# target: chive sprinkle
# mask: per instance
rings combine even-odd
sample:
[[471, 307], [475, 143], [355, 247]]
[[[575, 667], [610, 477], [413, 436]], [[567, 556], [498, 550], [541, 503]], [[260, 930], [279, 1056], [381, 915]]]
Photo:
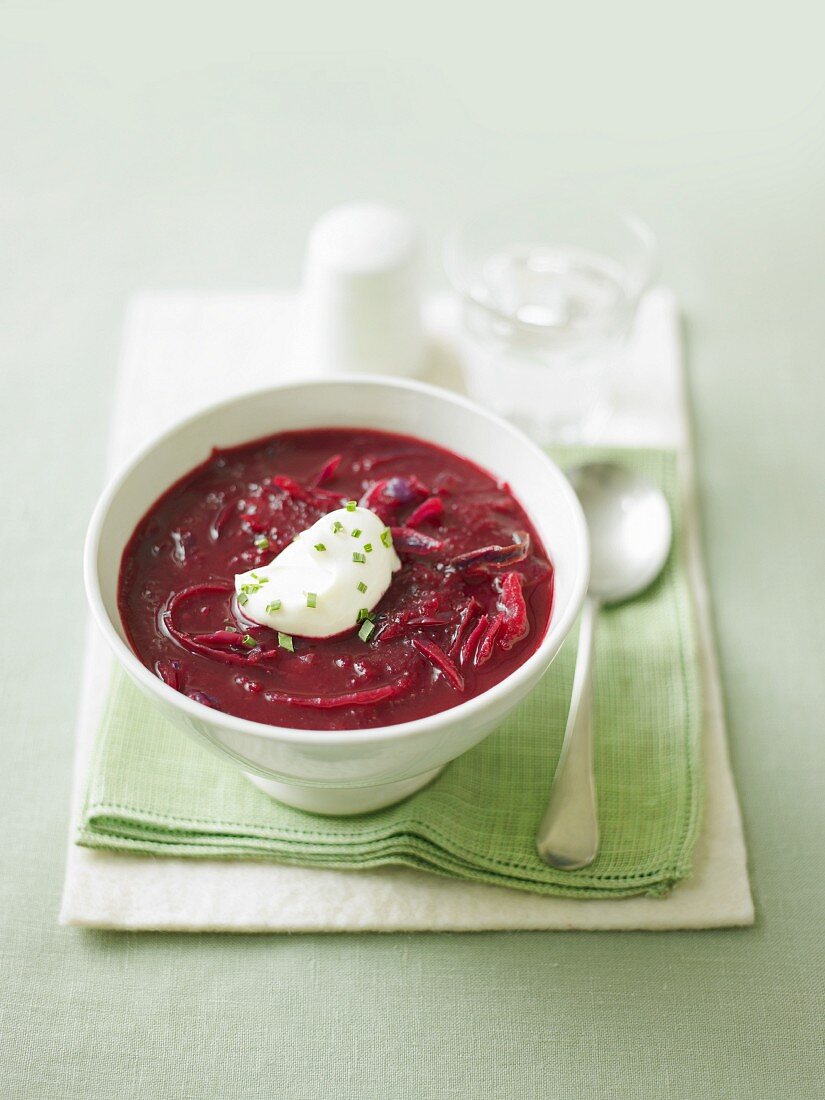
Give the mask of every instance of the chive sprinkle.
[[306, 601], [307, 607], [311, 608], [315, 608], [317, 604], [317, 597], [316, 593], [312, 592], [307, 593]]
[[367, 619], [372, 619], [373, 617], [372, 613], [366, 608], [360, 608], [357, 614], [357, 624]]
[[282, 604], [280, 600], [277, 599], [267, 604], [265, 609], [267, 613], [273, 613], [281, 608]]
[[352, 556], [353, 562], [362, 564], [366, 562], [366, 558], [365, 554], [358, 552], [354, 552]]
[[321, 552], [326, 550], [326, 546], [322, 543], [317, 543], [314, 547], [315, 550]]
[[361, 593], [366, 593], [368, 585], [362, 581], [359, 581], [357, 587]]
[[367, 553], [372, 552], [373, 548], [373, 547], [371, 543], [367, 543], [364, 545], [364, 549]]
[[250, 648], [254, 648], [257, 644], [256, 640], [251, 636], [249, 634], [245, 634], [242, 638], [242, 643], [245, 647]]
[[265, 536], [258, 536], [254, 541], [255, 547], [261, 550], [265, 550], [269, 548], [270, 543], [269, 539]]
[[279, 647], [287, 650], [294, 653], [294, 644], [291, 636], [282, 632], [278, 632], [278, 641]]
[[345, 506], [347, 511], [351, 512], [355, 511], [357, 506], [357, 502], [353, 500], [349, 500], [351, 501], [347, 501]]
[[244, 606], [248, 601], [248, 595], [242, 591], [237, 597], [237, 601], [240, 606]]
[[359, 637], [363, 642], [368, 642], [374, 633], [376, 628], [374, 623], [366, 618], [363, 622], [361, 627], [358, 632]]
[[338, 518], [332, 526], [332, 531], [333, 535], [337, 535], [339, 531], [344, 531], [344, 526]]
[[385, 528], [381, 533], [381, 540], [384, 546], [388, 548], [391, 546], [391, 534], [388, 528]]
[[353, 538], [354, 537], [356, 538], [360, 537], [361, 533], [361, 529], [357, 528], [355, 528], [351, 533]]

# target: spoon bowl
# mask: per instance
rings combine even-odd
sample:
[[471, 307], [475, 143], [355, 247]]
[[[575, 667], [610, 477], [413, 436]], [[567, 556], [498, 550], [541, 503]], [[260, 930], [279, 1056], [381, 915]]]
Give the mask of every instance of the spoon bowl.
[[611, 463], [591, 463], [568, 470], [568, 476], [583, 508], [591, 540], [591, 569], [588, 595], [602, 604], [619, 603], [640, 593], [657, 578], [668, 556], [672, 539], [672, 523], [669, 508], [661, 491], [641, 475], [626, 467]]

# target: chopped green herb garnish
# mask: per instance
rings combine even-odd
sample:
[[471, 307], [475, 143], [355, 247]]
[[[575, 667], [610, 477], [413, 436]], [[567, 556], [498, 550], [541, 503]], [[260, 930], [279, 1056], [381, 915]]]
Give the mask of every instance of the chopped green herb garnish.
[[344, 530], [344, 524], [340, 520], [336, 520], [333, 524], [332, 529], [333, 534], [337, 533]]
[[273, 613], [281, 608], [282, 604], [280, 600], [277, 599], [267, 604], [265, 609], [267, 613]]
[[278, 632], [278, 641], [279, 647], [287, 650], [294, 653], [294, 644], [291, 636], [282, 632]]
[[349, 500], [351, 501], [347, 501], [345, 506], [347, 511], [351, 512], [355, 511], [357, 506], [357, 502], [353, 500]]
[[351, 533], [353, 538], [354, 537], [356, 538], [360, 537], [361, 533], [361, 529], [357, 528], [355, 528]]
[[364, 549], [367, 553], [372, 552], [373, 548], [373, 547], [371, 543], [367, 543], [364, 545]]
[[354, 552], [352, 556], [353, 562], [358, 563], [366, 563], [366, 558], [365, 554], [358, 552]]
[[240, 591], [244, 594], [251, 594], [257, 592], [260, 588], [260, 584], [252, 584], [248, 583], [243, 585], [242, 584]]
[[362, 581], [359, 581], [357, 587], [361, 593], [366, 593], [368, 585]]
[[317, 543], [313, 548], [317, 551], [322, 552], [326, 550], [326, 546], [322, 543]]
[[363, 622], [361, 627], [358, 632], [358, 636], [363, 642], [368, 642], [374, 633], [376, 628], [374, 623], [366, 618]]
[[389, 529], [385, 528], [381, 533], [381, 540], [384, 546], [388, 548], [391, 546], [391, 534]]
[[269, 548], [270, 542], [266, 536], [261, 536], [255, 538], [254, 543], [255, 547], [261, 550], [265, 550]]
[[248, 601], [248, 595], [243, 591], [237, 595], [237, 601], [240, 606], [244, 606]]
[[366, 608], [360, 608], [357, 614], [357, 622], [359, 623], [366, 619], [372, 620], [374, 617], [372, 613]]
[[317, 603], [317, 597], [316, 593], [312, 592], [308, 592], [306, 597], [306, 601], [307, 607], [311, 608], [315, 608]]
[[245, 647], [250, 648], [254, 648], [257, 644], [256, 640], [251, 636], [249, 634], [245, 634], [242, 638], [242, 643]]

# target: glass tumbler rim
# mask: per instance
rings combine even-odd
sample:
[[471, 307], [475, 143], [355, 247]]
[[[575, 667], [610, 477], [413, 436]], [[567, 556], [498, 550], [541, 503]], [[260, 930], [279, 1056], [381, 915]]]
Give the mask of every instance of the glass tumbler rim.
[[[478, 293], [479, 278], [474, 278], [478, 270], [470, 258], [467, 238], [472, 231], [498, 217], [505, 219], [512, 214], [514, 222], [535, 204], [513, 201], [474, 211], [450, 230], [445, 237], [442, 252], [443, 267], [450, 286], [463, 299], [485, 310], [508, 324], [527, 331], [541, 328], [540, 323], [515, 317], [501, 309]], [[631, 300], [635, 306], [658, 274], [659, 250], [657, 238], [648, 224], [633, 211], [615, 203], [590, 200], [584, 208], [613, 219], [615, 225], [629, 233], [639, 251], [637, 278], [632, 283]], [[515, 229], [509, 247], [518, 246], [521, 242]], [[552, 200], [547, 200], [544, 205], [552, 207]]]

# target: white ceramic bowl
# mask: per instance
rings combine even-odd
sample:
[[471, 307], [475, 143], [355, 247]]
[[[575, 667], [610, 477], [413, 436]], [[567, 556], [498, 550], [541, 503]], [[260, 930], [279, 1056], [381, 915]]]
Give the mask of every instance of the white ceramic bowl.
[[[518, 430], [463, 398], [421, 383], [362, 376], [284, 385], [215, 404], [164, 433], [129, 462], [102, 494], [91, 520], [85, 548], [85, 583], [91, 609], [116, 657], [136, 685], [176, 725], [200, 742], [234, 761], [255, 783], [282, 802], [317, 813], [341, 814], [371, 811], [402, 799], [429, 782], [445, 764], [482, 740], [506, 718], [546, 671], [576, 619], [585, 595], [589, 566], [587, 531], [578, 500], [559, 468]], [[470, 459], [507, 482], [531, 518], [555, 567], [555, 593], [550, 625], [536, 651], [500, 684], [452, 709], [417, 720], [386, 727], [332, 732], [288, 728], [252, 722], [211, 709], [168, 687], [141, 663], [127, 643], [117, 607], [118, 574], [123, 550], [134, 528], [162, 491], [207, 457], [212, 447], [228, 447], [278, 431], [327, 426], [358, 426], [414, 435], [447, 448]]]

